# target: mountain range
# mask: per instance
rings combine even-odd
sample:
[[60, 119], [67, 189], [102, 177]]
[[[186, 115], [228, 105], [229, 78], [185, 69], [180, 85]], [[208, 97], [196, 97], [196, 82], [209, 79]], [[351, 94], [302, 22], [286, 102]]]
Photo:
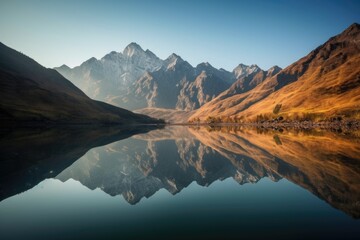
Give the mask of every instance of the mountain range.
[[160, 108], [190, 111], [197, 109], [213, 99], [222, 92], [226, 90], [236, 81], [242, 82], [242, 87], [244, 91], [253, 88], [263, 80], [261, 77], [253, 81], [247, 76], [253, 76], [260, 73], [264, 76], [275, 74], [282, 69], [276, 66], [266, 71], [262, 70], [256, 65], [249, 66], [240, 64], [231, 72], [221, 69], [216, 69], [209, 62], [201, 63], [194, 67], [174, 53], [164, 60], [159, 59], [156, 55], [149, 50], [143, 50], [137, 43], [131, 43], [121, 52], [111, 52], [99, 60], [92, 58], [86, 61], [79, 66], [73, 68], [63, 65], [55, 69], [65, 77], [70, 80], [92, 98], [103, 101], [124, 108], [132, 110], [147, 108]]
[[162, 122], [143, 115], [135, 114], [127, 110], [115, 107], [111, 105], [98, 101], [92, 100], [73, 84], [58, 73], [57, 71], [43, 67], [32, 59], [0, 43], [0, 92], [1, 96], [0, 107], [0, 121], [2, 126], [15, 125], [31, 125], [35, 124], [39, 125], [60, 124], [106, 124], [110, 123], [123, 124], [156, 123]]
[[275, 66], [265, 71], [254, 65], [249, 66], [240, 64], [231, 72], [223, 69], [216, 69], [208, 63], [201, 63], [194, 67], [174, 53], [164, 60], [159, 59], [155, 54], [148, 50], [144, 51], [137, 43], [131, 43], [121, 52], [111, 52], [99, 60], [92, 58], [77, 67], [71, 68], [64, 65], [55, 69], [71, 81], [91, 97], [121, 107], [134, 110], [139, 113], [144, 113], [157, 118], [164, 118], [170, 122], [207, 122], [211, 121], [228, 122], [269, 120], [281, 117], [286, 120], [314, 120], [319, 121], [329, 119], [334, 116], [343, 118], [360, 119], [360, 29], [359, 24], [354, 23], [340, 34], [330, 39], [307, 55], [284, 69]]
[[[186, 123], [213, 122], [257, 122], [277, 119], [322, 121], [332, 119], [341, 119], [360, 120], [360, 24], [354, 23], [340, 34], [330, 39], [307, 55], [284, 69], [275, 66], [265, 71], [254, 65], [239, 64], [232, 72], [214, 68], [209, 62], [201, 63], [194, 67], [177, 55], [172, 53], [165, 61], [159, 58], [149, 50], [144, 50], [136, 43], [129, 44], [121, 53], [113, 51], [99, 60], [93, 57], [77, 67], [70, 68], [65, 65], [55, 69], [46, 69], [30, 58], [0, 43], [0, 91], [2, 98], [0, 105], [0, 119], [2, 123], [70, 123], [74, 124], [95, 123], [145, 123], [162, 122], [156, 119], [164, 119], [170, 122]], [[136, 114], [122, 108], [136, 110]]]

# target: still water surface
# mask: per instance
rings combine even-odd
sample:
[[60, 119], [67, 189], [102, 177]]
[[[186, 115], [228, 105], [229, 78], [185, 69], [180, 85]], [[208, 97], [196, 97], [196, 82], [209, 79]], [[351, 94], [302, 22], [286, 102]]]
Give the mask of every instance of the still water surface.
[[317, 131], [305, 132], [256, 130], [231, 127], [215, 128], [206, 127], [194, 128], [179, 126], [147, 131], [125, 129], [87, 130], [50, 130], [46, 132], [9, 132], [0, 141], [1, 160], [0, 197], [0, 239], [229, 239], [302, 239], [311, 237], [318, 239], [358, 239], [360, 231], [360, 141], [355, 134], [348, 135]]

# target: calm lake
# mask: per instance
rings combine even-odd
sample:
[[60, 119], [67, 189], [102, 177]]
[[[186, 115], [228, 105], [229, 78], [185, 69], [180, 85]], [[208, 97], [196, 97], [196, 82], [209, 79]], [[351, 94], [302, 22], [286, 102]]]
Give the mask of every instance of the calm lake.
[[281, 131], [235, 127], [207, 127], [167, 126], [162, 129], [115, 128], [97, 129], [64, 129], [4, 131], [0, 135], [0, 239], [207, 239], [360, 239], [360, 133], [336, 133], [318, 130], [304, 131], [287, 130]]

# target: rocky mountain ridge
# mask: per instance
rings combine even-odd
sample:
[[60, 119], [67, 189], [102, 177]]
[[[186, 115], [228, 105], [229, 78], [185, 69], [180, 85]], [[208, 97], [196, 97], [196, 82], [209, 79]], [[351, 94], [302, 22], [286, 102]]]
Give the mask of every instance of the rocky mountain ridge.
[[[149, 50], [143, 50], [137, 43], [131, 43], [121, 52], [112, 52], [99, 59], [91, 58], [79, 66], [71, 68], [64, 65], [55, 69], [65, 77], [69, 79], [89, 96], [95, 99], [103, 101], [121, 107], [132, 110], [146, 108], [159, 108], [183, 110], [190, 111], [198, 108], [215, 98], [219, 94], [228, 88], [237, 80], [259, 72], [265, 72], [256, 65], [249, 66], [242, 64], [238, 66], [231, 72], [221, 69], [216, 69], [207, 62], [201, 63], [194, 67], [174, 53], [164, 60], [159, 59], [156, 55]], [[252, 84], [258, 84], [255, 80]]]

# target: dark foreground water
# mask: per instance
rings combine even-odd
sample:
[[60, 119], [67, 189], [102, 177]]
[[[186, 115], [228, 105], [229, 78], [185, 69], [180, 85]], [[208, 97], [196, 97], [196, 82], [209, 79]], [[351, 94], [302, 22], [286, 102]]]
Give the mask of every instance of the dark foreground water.
[[159, 130], [141, 129], [107, 129], [103, 130], [65, 129], [42, 131], [3, 132], [0, 139], [1, 166], [0, 189], [0, 239], [266, 239], [360, 239], [360, 141], [355, 134], [338, 134], [316, 131], [307, 132], [254, 130], [231, 127], [221, 128], [209, 128], [168, 127]]

